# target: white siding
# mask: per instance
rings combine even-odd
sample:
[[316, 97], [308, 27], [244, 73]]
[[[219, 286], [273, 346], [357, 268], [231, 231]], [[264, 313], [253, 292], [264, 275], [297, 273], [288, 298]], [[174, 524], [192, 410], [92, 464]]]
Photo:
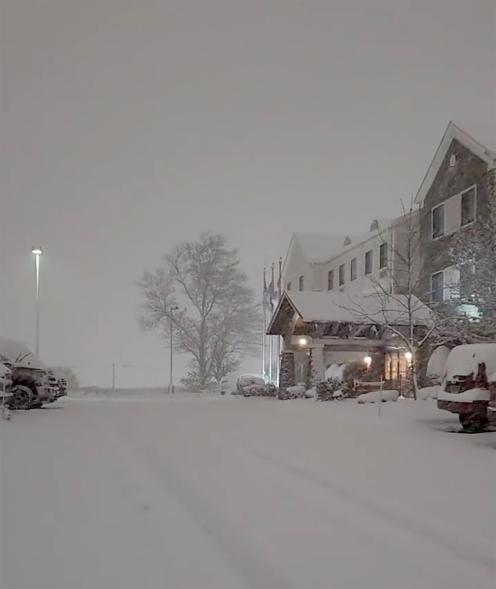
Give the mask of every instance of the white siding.
[[[283, 275], [283, 288], [286, 289], [289, 282], [291, 282], [291, 291], [297, 291], [298, 289], [299, 276], [304, 276], [304, 289], [309, 290], [314, 280], [314, 274], [312, 265], [308, 263], [298, 242], [294, 241], [289, 252], [285, 265]], [[270, 281], [270, 276], [267, 280]]]
[[[325, 281], [327, 280], [327, 272], [333, 269], [335, 274], [334, 287], [335, 291], [347, 292], [351, 294], [363, 294], [375, 292], [375, 282], [379, 282], [383, 288], [388, 289], [390, 285], [390, 269], [389, 267], [382, 271], [379, 268], [379, 245], [385, 241], [391, 246], [391, 237], [392, 233], [390, 229], [379, 233], [374, 234], [367, 240], [356, 246], [349, 249], [325, 265], [322, 276]], [[373, 252], [372, 271], [370, 275], [365, 275], [365, 253], [370, 250]], [[345, 265], [345, 285], [340, 287], [338, 283], [338, 267], [344, 263]], [[351, 260], [356, 257], [357, 259], [357, 279], [351, 282], [351, 270], [350, 272]], [[391, 255], [388, 250], [388, 267], [391, 262]]]

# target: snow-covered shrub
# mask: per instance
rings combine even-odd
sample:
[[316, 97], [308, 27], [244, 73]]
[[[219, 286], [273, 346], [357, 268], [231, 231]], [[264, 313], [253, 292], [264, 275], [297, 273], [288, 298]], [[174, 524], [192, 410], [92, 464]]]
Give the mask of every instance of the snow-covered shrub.
[[379, 390], [366, 393], [362, 394], [357, 397], [357, 401], [359, 404], [372, 403], [392, 401], [396, 402], [399, 396], [399, 392], [395, 390]]
[[442, 387], [439, 385], [432, 385], [434, 386], [429, 386], [418, 389], [417, 395], [419, 400], [438, 399], [438, 394], [442, 391]]
[[347, 364], [343, 363], [339, 364], [340, 363], [333, 363], [326, 369], [325, 376], [325, 380], [328, 381], [335, 379], [339, 380], [341, 382], [343, 379], [343, 374], [346, 368], [347, 368]]
[[316, 397], [316, 389], [317, 388], [313, 387], [305, 391], [305, 398], [312, 398]]
[[300, 384], [288, 387], [284, 390], [279, 390], [278, 399], [283, 400], [293, 399], [305, 397], [306, 389], [304, 385]]
[[247, 386], [243, 388], [243, 396], [247, 397], [256, 396], [275, 397], [277, 394], [277, 388], [274, 384], [270, 383], [266, 384], [254, 384]]
[[325, 381], [317, 382], [315, 389], [316, 389], [316, 396], [317, 400], [324, 401], [328, 401], [333, 399], [334, 392], [341, 389], [343, 385], [342, 381], [338, 378], [329, 378]]

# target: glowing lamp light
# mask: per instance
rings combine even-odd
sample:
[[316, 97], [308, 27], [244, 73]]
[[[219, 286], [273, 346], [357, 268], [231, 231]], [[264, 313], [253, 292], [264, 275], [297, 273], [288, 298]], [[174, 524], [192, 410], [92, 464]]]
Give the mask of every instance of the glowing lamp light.
[[364, 357], [364, 362], [368, 370], [369, 367], [370, 368], [372, 362], [372, 358], [368, 355]]
[[301, 347], [306, 347], [304, 346], [308, 345], [308, 339], [305, 337], [300, 337], [298, 340], [298, 345]]
[[409, 362], [413, 361], [412, 360], [412, 353], [410, 351], [406, 351], [404, 355], [406, 360]]
[[41, 247], [35, 247], [33, 248], [32, 249], [32, 254], [35, 254], [33, 255], [38, 256], [43, 255], [43, 251]]

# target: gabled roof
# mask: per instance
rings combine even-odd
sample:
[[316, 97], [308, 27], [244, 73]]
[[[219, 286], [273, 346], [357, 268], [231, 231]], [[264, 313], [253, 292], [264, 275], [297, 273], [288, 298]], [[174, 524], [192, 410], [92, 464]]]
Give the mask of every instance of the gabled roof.
[[454, 138], [491, 167], [496, 166], [496, 151], [490, 149], [480, 143], [454, 123], [450, 121], [418, 190], [415, 200], [416, 203], [422, 204], [439, 170], [449, 148]]
[[344, 241], [347, 236], [343, 235], [315, 234], [307, 233], [293, 233], [292, 240], [296, 241], [300, 246], [306, 259], [310, 263], [323, 263], [341, 251], [343, 248]]
[[[347, 293], [330, 293], [326, 291], [293, 291], [284, 292], [271, 320], [267, 331], [268, 335], [275, 334], [272, 330], [281, 308], [289, 304], [297, 315], [305, 322], [314, 322], [318, 323], [337, 322], [360, 324], [372, 324], [409, 325], [407, 307], [408, 300], [406, 295], [387, 296], [382, 294], [360, 295], [351, 295]], [[416, 325], [428, 325], [431, 320], [431, 310], [416, 297], [412, 297], [411, 304]]]

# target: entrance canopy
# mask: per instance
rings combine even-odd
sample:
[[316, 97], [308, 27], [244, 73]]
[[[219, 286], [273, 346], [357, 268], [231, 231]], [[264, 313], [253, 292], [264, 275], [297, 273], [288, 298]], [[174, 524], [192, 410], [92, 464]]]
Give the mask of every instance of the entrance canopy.
[[287, 335], [288, 322], [293, 324], [297, 321], [308, 323], [342, 323], [360, 325], [404, 326], [409, 325], [412, 317], [415, 326], [427, 326], [431, 324], [432, 315], [430, 309], [415, 296], [399, 295], [389, 295], [381, 293], [357, 296], [344, 293], [332, 293], [321, 291], [302, 291], [300, 292], [284, 292], [275, 311], [267, 330], [267, 335]]

